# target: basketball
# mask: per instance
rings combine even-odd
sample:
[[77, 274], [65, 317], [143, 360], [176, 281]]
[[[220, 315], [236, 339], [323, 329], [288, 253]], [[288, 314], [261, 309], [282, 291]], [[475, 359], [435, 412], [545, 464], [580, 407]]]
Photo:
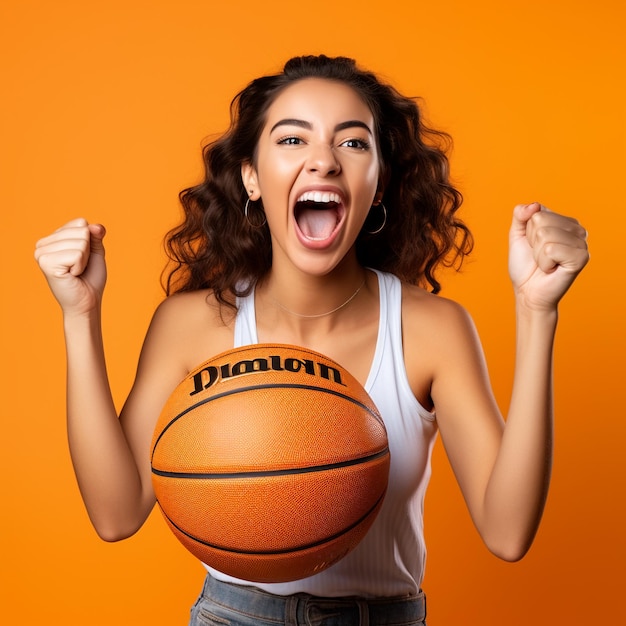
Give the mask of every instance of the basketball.
[[386, 493], [390, 459], [385, 427], [379, 412], [364, 388], [350, 373], [328, 357], [308, 349], [282, 344], [258, 344], [227, 351], [201, 364], [179, 384], [167, 402], [157, 422], [151, 446], [152, 477], [157, 500], [167, 524], [183, 545], [202, 562], [232, 577], [257, 582], [284, 582], [308, 577], [334, 564], [357, 546], [375, 520]]

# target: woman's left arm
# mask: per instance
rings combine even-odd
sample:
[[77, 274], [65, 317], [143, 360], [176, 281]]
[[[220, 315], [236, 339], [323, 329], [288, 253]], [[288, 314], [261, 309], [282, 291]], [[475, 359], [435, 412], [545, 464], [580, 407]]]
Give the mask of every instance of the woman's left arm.
[[509, 270], [515, 293], [517, 328], [515, 371], [512, 394], [506, 424], [500, 419], [490, 388], [481, 348], [470, 320], [457, 312], [453, 331], [448, 333], [443, 352], [449, 357], [442, 358], [433, 378], [432, 395], [444, 444], [475, 524], [489, 549], [503, 559], [513, 561], [522, 558], [532, 543], [542, 515], [551, 474], [553, 426], [552, 393], [552, 358], [558, 303], [588, 260], [586, 232], [576, 220], [552, 212], [535, 203], [515, 206], [510, 235]]

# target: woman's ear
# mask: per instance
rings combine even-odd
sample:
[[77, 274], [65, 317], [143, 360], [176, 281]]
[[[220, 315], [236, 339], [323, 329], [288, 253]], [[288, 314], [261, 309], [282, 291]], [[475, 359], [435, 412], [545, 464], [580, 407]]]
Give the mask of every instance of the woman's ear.
[[381, 170], [380, 170], [378, 183], [376, 193], [374, 197], [374, 205], [380, 204], [383, 199], [385, 191], [389, 183], [391, 176], [389, 169], [381, 164]]
[[375, 206], [381, 204], [384, 194], [384, 190], [379, 186], [379, 187], [375, 194], [372, 205]]
[[259, 189], [257, 173], [252, 163], [245, 161], [241, 166], [241, 174], [243, 183], [250, 199], [250, 200], [255, 201], [259, 199], [261, 195]]
[[381, 163], [381, 169], [379, 173], [378, 183], [377, 186], [372, 205], [376, 206], [382, 203], [385, 191], [390, 178], [388, 170]]

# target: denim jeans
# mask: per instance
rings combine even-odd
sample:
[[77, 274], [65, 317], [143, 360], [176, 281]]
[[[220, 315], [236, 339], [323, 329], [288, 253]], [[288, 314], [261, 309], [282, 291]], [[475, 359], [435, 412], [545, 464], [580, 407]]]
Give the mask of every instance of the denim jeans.
[[402, 626], [426, 626], [426, 600], [422, 591], [416, 596], [374, 599], [356, 598], [323, 598], [301, 593], [288, 596], [279, 596], [267, 593], [257, 588], [230, 584], [219, 581], [207, 575], [203, 590], [191, 611], [189, 626]]

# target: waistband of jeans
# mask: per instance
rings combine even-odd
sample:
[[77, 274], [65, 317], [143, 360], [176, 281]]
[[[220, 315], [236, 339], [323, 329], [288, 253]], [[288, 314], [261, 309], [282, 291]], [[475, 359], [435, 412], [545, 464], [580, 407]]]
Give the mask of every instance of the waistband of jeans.
[[275, 595], [253, 586], [239, 585], [220, 581], [209, 575], [206, 580], [204, 591], [208, 597], [219, 597], [219, 601], [234, 609], [253, 603], [264, 615], [257, 615], [268, 619], [282, 618], [286, 612], [298, 613], [316, 611], [354, 611], [361, 616], [366, 609], [368, 617], [359, 623], [390, 624], [424, 620], [426, 616], [426, 597], [422, 590], [417, 594], [398, 597], [379, 597], [375, 598], [359, 597], [320, 597], [305, 593], [297, 593], [290, 596]]

